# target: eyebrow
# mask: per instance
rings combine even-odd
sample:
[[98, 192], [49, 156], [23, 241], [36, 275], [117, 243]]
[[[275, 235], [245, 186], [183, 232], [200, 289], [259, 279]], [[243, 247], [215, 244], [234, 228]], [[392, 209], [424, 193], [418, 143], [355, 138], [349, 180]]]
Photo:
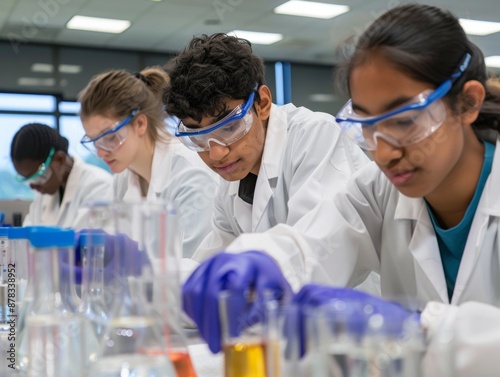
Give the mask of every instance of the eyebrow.
[[[382, 114], [388, 111], [392, 110], [405, 103], [412, 99], [414, 97], [403, 96], [401, 96], [397, 98], [384, 105], [383, 108], [382, 112], [379, 114]], [[369, 115], [373, 115], [370, 112], [361, 106], [353, 102], [352, 107], [355, 112], [360, 112]]]

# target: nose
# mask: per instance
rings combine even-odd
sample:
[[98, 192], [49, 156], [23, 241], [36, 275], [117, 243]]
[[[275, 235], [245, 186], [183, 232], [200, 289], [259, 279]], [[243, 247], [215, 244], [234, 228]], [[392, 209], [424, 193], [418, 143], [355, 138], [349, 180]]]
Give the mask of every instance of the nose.
[[214, 160], [215, 161], [219, 161], [226, 157], [230, 151], [229, 147], [228, 146], [224, 146], [214, 142], [210, 142], [210, 148], [209, 155], [210, 159]]
[[110, 153], [98, 147], [94, 148], [96, 149], [97, 156], [102, 159], [108, 154]]
[[371, 151], [372, 157], [378, 165], [383, 166], [388, 166], [392, 161], [400, 159], [403, 155], [403, 148], [395, 145], [381, 137], [378, 137], [376, 141], [377, 141], [375, 150]]

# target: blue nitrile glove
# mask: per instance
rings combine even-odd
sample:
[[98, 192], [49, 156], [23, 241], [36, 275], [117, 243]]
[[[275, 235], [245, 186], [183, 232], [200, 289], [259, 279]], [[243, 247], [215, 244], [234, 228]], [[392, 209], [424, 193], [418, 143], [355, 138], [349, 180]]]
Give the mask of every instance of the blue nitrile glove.
[[[307, 313], [311, 313], [311, 309], [317, 308], [337, 300], [344, 301], [346, 305], [326, 307], [327, 312], [330, 311], [332, 316], [339, 315], [344, 315], [348, 331], [355, 336], [363, 336], [366, 332], [370, 316], [374, 314], [379, 314], [383, 316], [384, 320], [384, 324], [383, 331], [394, 336], [398, 336], [402, 334], [404, 323], [410, 317], [414, 317], [419, 321], [419, 313], [411, 313], [398, 303], [388, 301], [361, 291], [348, 288], [342, 288], [310, 284], [305, 286], [294, 296], [293, 302], [298, 308], [297, 312], [298, 318], [293, 318], [293, 321], [298, 324], [300, 348], [300, 356], [303, 356], [305, 352], [306, 336], [305, 331]], [[292, 318], [288, 320], [292, 323]]]
[[[221, 333], [219, 317], [219, 296], [222, 291], [227, 291], [234, 294], [241, 293], [241, 302], [231, 306], [232, 315], [230, 319], [237, 322], [239, 331], [259, 321], [265, 311], [265, 303], [270, 299], [285, 301], [292, 296], [292, 290], [276, 263], [270, 256], [258, 251], [248, 251], [240, 254], [220, 253], [203, 262], [192, 274], [183, 286], [183, 309], [197, 325], [201, 335], [213, 353], [221, 351]], [[256, 298], [249, 306], [243, 292], [249, 292], [250, 290]]]
[[[75, 266], [73, 267], [75, 275], [75, 284], [81, 284], [82, 280], [82, 275], [83, 269], [81, 265], [82, 255], [82, 247], [84, 247], [82, 240], [82, 234], [99, 234], [104, 236], [104, 244], [105, 248], [104, 255], [104, 284], [109, 283], [114, 277], [119, 276], [139, 275], [143, 266], [148, 263], [147, 255], [138, 248], [138, 243], [125, 234], [121, 233], [114, 235], [109, 234], [100, 229], [84, 229], [75, 233]], [[67, 271], [67, 264], [62, 264], [63, 276], [68, 276]], [[116, 258], [119, 258], [119, 262], [115, 264]]]

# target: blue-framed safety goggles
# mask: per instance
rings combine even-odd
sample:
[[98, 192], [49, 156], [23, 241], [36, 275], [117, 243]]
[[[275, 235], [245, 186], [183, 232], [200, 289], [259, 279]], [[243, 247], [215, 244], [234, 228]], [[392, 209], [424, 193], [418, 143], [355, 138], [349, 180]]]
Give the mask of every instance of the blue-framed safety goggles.
[[471, 55], [467, 53], [456, 71], [434, 91], [428, 90], [421, 93], [408, 102], [389, 112], [377, 116], [363, 117], [354, 112], [351, 99], [344, 105], [335, 118], [344, 132], [363, 149], [374, 150], [377, 144], [377, 138], [381, 137], [394, 145], [401, 147], [419, 142], [437, 130], [442, 124], [446, 116], [446, 110], [441, 100], [449, 92], [455, 82], [469, 66]]
[[139, 111], [139, 109], [134, 109], [129, 116], [122, 121], [118, 123], [111, 129], [94, 138], [90, 138], [88, 135], [84, 135], [80, 142], [83, 146], [93, 153], [97, 153], [97, 149], [101, 149], [107, 152], [112, 152], [125, 142], [128, 133], [125, 126], [129, 124]]
[[253, 123], [253, 116], [250, 110], [253, 105], [255, 94], [253, 90], [245, 103], [237, 106], [224, 118], [209, 126], [201, 128], [192, 128], [188, 127], [180, 120], [175, 135], [189, 148], [198, 152], [210, 151], [210, 141], [220, 145], [227, 146], [234, 143], [239, 140], [248, 133]]
[[23, 177], [19, 175], [16, 176], [16, 180], [20, 182], [29, 182], [35, 184], [41, 184], [45, 182], [50, 178], [51, 174], [49, 167], [51, 163], [53, 157], [55, 153], [55, 148], [52, 147], [49, 152], [48, 156], [44, 162], [40, 165], [38, 169], [35, 173], [28, 177]]

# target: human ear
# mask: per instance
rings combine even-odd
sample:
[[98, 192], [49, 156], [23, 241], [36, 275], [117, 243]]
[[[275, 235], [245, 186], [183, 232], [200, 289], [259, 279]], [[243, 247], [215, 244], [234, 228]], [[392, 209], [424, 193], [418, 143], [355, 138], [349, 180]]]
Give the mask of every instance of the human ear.
[[136, 117], [134, 121], [134, 128], [136, 128], [139, 136], [143, 136], [147, 131], [148, 123], [148, 119], [146, 115], [142, 113], [141, 113], [136, 116]]
[[57, 165], [61, 166], [66, 162], [66, 158], [67, 154], [60, 150], [56, 152], [55, 152], [52, 158], [52, 162], [53, 160]]
[[472, 124], [477, 118], [479, 114], [480, 110], [485, 98], [486, 93], [485, 88], [479, 81], [475, 80], [470, 80], [463, 85], [461, 97], [462, 103], [462, 111], [460, 115], [463, 124]]
[[272, 96], [269, 88], [265, 85], [261, 85], [258, 89], [258, 93], [260, 97], [260, 102], [255, 102], [255, 108], [260, 119], [264, 121], [269, 118], [272, 104]]

